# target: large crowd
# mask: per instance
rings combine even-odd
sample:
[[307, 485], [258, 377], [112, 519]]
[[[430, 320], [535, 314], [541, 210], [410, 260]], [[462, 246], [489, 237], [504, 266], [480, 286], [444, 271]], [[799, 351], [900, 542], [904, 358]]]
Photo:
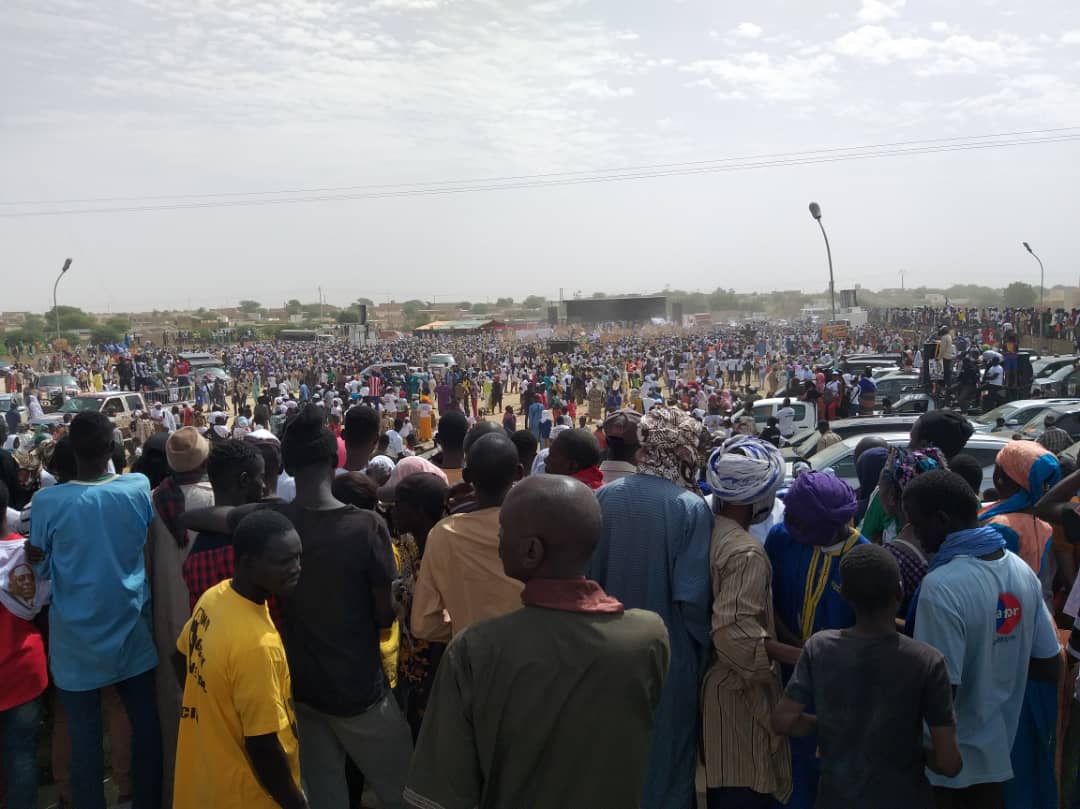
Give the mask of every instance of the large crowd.
[[994, 334], [956, 312], [913, 331], [911, 320], [880, 318], [836, 344], [809, 325], [745, 325], [687, 332], [654, 327], [580, 330], [574, 346], [493, 334], [397, 340], [370, 345], [259, 342], [207, 347], [224, 373], [203, 376], [177, 347], [137, 345], [19, 356], [6, 373], [6, 384], [34, 414], [49, 407], [39, 377], [63, 367], [84, 390], [173, 390], [120, 430], [106, 413], [87, 412], [49, 423], [8, 415], [0, 459], [0, 756], [6, 807], [37, 807], [40, 745], [45, 738], [61, 806], [105, 809], [105, 761], [121, 802], [141, 809], [223, 807], [444, 807], [635, 807], [673, 809], [741, 807], [950, 807], [1038, 809], [1073, 805], [1080, 737], [1069, 631], [1080, 607], [1075, 541], [1080, 540], [1080, 474], [1039, 442], [1009, 441], [998, 455], [991, 490], [965, 447], [973, 428], [957, 410], [937, 409], [917, 419], [905, 449], [868, 436], [855, 449], [859, 488], [823, 471], [789, 470], [778, 446], [791, 432], [788, 418], [760, 427], [732, 416], [761, 395], [813, 400], [829, 418], [877, 412], [873, 376], [840, 367], [843, 354], [889, 351], [914, 368], [931, 334], [945, 375], [970, 345], [1008, 350], [1017, 326], [998, 316]]

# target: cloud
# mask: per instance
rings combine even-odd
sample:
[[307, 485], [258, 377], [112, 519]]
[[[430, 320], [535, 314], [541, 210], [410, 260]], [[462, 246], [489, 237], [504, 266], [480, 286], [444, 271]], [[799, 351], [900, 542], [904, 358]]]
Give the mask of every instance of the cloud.
[[970, 73], [985, 69], [1005, 69], [1031, 64], [1032, 48], [1027, 42], [1013, 35], [1001, 35], [991, 40], [981, 40], [968, 35], [953, 34], [941, 39], [910, 36], [895, 36], [884, 27], [866, 25], [842, 35], [832, 43], [832, 52], [866, 63], [884, 65], [900, 62], [917, 63], [916, 73], [923, 76]]
[[619, 31], [614, 34], [614, 39], [621, 41], [635, 41], [639, 39], [639, 35], [635, 32], [631, 31]]
[[755, 39], [761, 36], [763, 32], [763, 28], [752, 22], [742, 22], [735, 28], [734, 33], [739, 36], [749, 39]]
[[1070, 30], [1061, 35], [1061, 43], [1067, 45], [1073, 45], [1080, 44], [1080, 30]]
[[767, 52], [754, 51], [735, 55], [725, 59], [699, 60], [683, 66], [682, 71], [702, 76], [690, 84], [714, 91], [715, 96], [724, 100], [740, 100], [752, 93], [768, 101], [801, 100], [812, 98], [833, 86], [831, 76], [836, 60], [832, 54], [824, 53], [806, 57], [788, 55], [775, 58]]
[[930, 28], [932, 32], [941, 34], [950, 32], [950, 27], [948, 23], [943, 21], [935, 21], [931, 23]]
[[900, 11], [906, 4], [906, 0], [863, 0], [861, 8], [857, 15], [859, 22], [870, 23], [878, 23], [899, 16]]
[[581, 79], [570, 83], [568, 90], [573, 93], [578, 93], [596, 99], [608, 99], [625, 98], [633, 96], [635, 92], [633, 88], [628, 86], [613, 88], [606, 82], [596, 79]]

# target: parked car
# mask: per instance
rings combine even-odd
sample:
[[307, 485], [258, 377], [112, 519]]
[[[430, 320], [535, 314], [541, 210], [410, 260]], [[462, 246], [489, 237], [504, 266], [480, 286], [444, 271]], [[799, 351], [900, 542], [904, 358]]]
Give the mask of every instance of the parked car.
[[920, 389], [920, 376], [915, 374], [896, 374], [880, 380], [874, 378], [877, 386], [877, 399], [879, 403], [885, 398], [889, 398], [890, 402], [895, 403], [912, 389]]
[[364, 368], [361, 372], [361, 378], [366, 378], [371, 375], [374, 371], [379, 371], [384, 378], [389, 377], [393, 379], [402, 379], [406, 376], [408, 367], [406, 363], [398, 362], [383, 362], [370, 365]]
[[1076, 364], [1074, 363], [1080, 362], [1080, 356], [1076, 355], [1049, 355], [1045, 356], [1041, 356], [1031, 361], [1034, 381], [1046, 378], [1063, 367]]
[[1080, 398], [1055, 398], [1053, 399], [1035, 399], [1017, 400], [1003, 404], [981, 415], [972, 417], [976, 432], [987, 433], [997, 431], [997, 421], [1000, 417], [1005, 419], [1006, 429], [1010, 434], [1025, 425], [1032, 419], [1047, 409], [1052, 407], [1076, 405], [1080, 406]]
[[1048, 415], [1053, 414], [1057, 417], [1054, 426], [1064, 430], [1070, 434], [1074, 441], [1080, 440], [1080, 403], [1069, 406], [1060, 405], [1046, 409], [1028, 421], [1023, 427], [1016, 431], [1023, 439], [1038, 440], [1046, 429], [1045, 419]]
[[[830, 429], [843, 439], [855, 436], [860, 437], [886, 432], [909, 430], [917, 419], [917, 415], [891, 416], [863, 417], [835, 420], [830, 422]], [[792, 460], [796, 457], [807, 459], [812, 458], [817, 453], [817, 443], [822, 435], [815, 427], [797, 432], [786, 446], [780, 448], [786, 460]]]
[[850, 355], [841, 357], [837, 365], [838, 369], [845, 373], [864, 373], [866, 368], [870, 368], [872, 373], [877, 369], [885, 369], [900, 368], [900, 354], [884, 354]]
[[[855, 489], [858, 485], [854, 456], [854, 448], [865, 435], [858, 435], [847, 438], [815, 455], [810, 461], [811, 468], [817, 471], [829, 471], [847, 482]], [[983, 490], [993, 486], [993, 475], [997, 454], [1010, 440], [997, 435], [973, 434], [962, 452], [974, 456], [983, 470]], [[870, 433], [883, 439], [891, 446], [907, 448], [910, 441], [910, 431], [887, 433]]]
[[1046, 377], [1032, 381], [1031, 386], [1031, 396], [1050, 397], [1071, 397], [1080, 396], [1080, 368], [1070, 362], [1060, 366]]
[[38, 423], [51, 424], [62, 423], [66, 417], [73, 417], [80, 413], [100, 412], [109, 414], [113, 422], [126, 435], [130, 434], [132, 415], [135, 411], [147, 412], [148, 408], [143, 394], [129, 391], [108, 391], [82, 394], [68, 398], [58, 412], [45, 415], [44, 419], [39, 419]]
[[16, 395], [10, 394], [0, 394], [0, 420], [6, 419], [7, 413], [14, 407], [19, 414], [20, 418], [20, 424], [25, 424], [28, 419], [28, 410], [24, 404], [21, 395], [16, 398]]
[[[738, 419], [752, 414], [757, 432], [759, 432], [764, 428], [769, 417], [776, 416], [776, 412], [783, 406], [784, 397], [757, 400], [753, 405], [751, 412], [747, 412], [745, 408], [741, 408], [732, 415], [733, 423]], [[796, 431], [807, 428], [816, 428], [818, 420], [817, 409], [813, 403], [791, 399], [790, 404], [795, 411], [795, 418], [794, 422]]]
[[69, 374], [42, 374], [38, 379], [36, 387], [40, 392], [46, 394], [52, 399], [58, 393], [63, 390], [65, 396], [72, 396], [79, 392], [79, 380]]

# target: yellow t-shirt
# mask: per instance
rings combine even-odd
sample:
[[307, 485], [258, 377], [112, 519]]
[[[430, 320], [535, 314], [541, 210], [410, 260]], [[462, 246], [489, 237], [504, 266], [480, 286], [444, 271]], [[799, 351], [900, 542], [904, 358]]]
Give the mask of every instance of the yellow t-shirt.
[[281, 637], [270, 619], [267, 606], [250, 601], [232, 589], [230, 578], [207, 590], [196, 604], [192, 615], [177, 640], [177, 649], [188, 658], [188, 672], [185, 685], [177, 747], [173, 809], [202, 809], [206, 807], [246, 809], [276, 809], [277, 805], [258, 782], [245, 751], [244, 737], [275, 733], [288, 759], [294, 782], [300, 784], [298, 744], [289, 670]]

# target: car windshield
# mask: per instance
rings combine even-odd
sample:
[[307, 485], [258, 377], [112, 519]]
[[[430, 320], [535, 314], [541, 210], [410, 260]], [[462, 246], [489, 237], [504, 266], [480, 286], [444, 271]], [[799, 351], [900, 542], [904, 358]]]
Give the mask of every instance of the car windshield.
[[821, 435], [816, 428], [809, 428], [795, 434], [790, 441], [789, 446], [794, 453], [803, 458], [808, 458], [814, 455], [817, 444], [821, 437]]
[[813, 469], [818, 471], [831, 468], [836, 462], [848, 455], [852, 453], [852, 448], [842, 441], [824, 449], [820, 453], [816, 453], [810, 461], [810, 464]]
[[0, 412], [6, 412], [11, 409], [11, 398], [4, 398], [0, 400]]
[[1047, 376], [1043, 378], [1053, 382], [1063, 381], [1067, 376], [1073, 372], [1074, 368], [1073, 364], [1070, 363], [1063, 366]]
[[1023, 427], [1021, 431], [1023, 435], [1032, 437], [1040, 435], [1045, 431], [1046, 427], [1045, 421], [1048, 416], [1055, 412], [1048, 408], [1037, 415], [1026, 423]]
[[[1048, 358], [1034, 363], [1033, 364], [1033, 377], [1036, 379], [1042, 379], [1048, 377], [1056, 372], [1062, 367], [1069, 367], [1073, 361], [1060, 358]], [[1058, 363], [1064, 363], [1064, 366], [1059, 366]]]
[[998, 418], [1003, 418], [1007, 421], [1011, 415], [1020, 409], [1015, 403], [1006, 403], [983, 414], [973, 417], [976, 422], [986, 425], [991, 425], [995, 424]]
[[73, 397], [67, 399], [61, 407], [59, 412], [66, 413], [82, 413], [99, 412], [104, 404], [104, 399], [85, 397]]
[[57, 387], [64, 386], [73, 387], [77, 384], [75, 378], [71, 376], [59, 374], [42, 375], [38, 379], [38, 386], [48, 386]]

